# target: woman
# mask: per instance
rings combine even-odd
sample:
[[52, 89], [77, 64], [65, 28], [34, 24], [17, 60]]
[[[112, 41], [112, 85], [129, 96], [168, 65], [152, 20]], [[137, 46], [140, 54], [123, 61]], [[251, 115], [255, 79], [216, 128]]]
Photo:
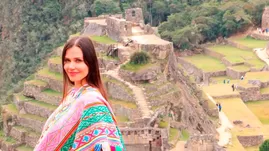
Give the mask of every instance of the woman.
[[[64, 82], [63, 97], [60, 105], [48, 119], [44, 126], [42, 134], [35, 148], [35, 151], [59, 151], [57, 150], [65, 151], [69, 150], [76, 151], [124, 151], [125, 149], [120, 131], [119, 130], [113, 113], [110, 106], [107, 101], [107, 96], [101, 80], [97, 59], [94, 47], [90, 39], [86, 37], [74, 37], [65, 44], [62, 55], [62, 61]], [[70, 84], [74, 87], [69, 90], [67, 90]]]

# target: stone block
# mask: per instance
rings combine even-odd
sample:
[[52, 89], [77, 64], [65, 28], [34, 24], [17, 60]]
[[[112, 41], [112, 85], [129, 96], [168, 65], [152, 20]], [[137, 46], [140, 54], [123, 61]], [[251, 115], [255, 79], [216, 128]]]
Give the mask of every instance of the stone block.
[[50, 60], [48, 62], [48, 67], [50, 71], [54, 72], [63, 73], [62, 66], [62, 64], [60, 63], [56, 63]]
[[252, 136], [237, 136], [237, 137], [239, 141], [242, 145], [244, 147], [258, 146], [258, 145], [262, 144], [263, 140], [263, 135], [254, 135]]
[[[48, 86], [47, 84], [42, 84], [42, 85], [35, 81], [38, 81], [36, 80], [31, 80], [33, 81], [28, 81], [24, 83], [24, 88], [23, 93], [26, 97], [27, 96], [33, 97], [35, 95], [33, 94], [37, 94], [39, 93], [49, 87]], [[42, 83], [44, 83], [43, 81]]]
[[51, 88], [53, 90], [60, 92], [62, 92], [63, 88], [63, 81], [57, 80], [50, 77], [47, 77], [43, 75], [39, 74], [37, 74], [36, 77], [39, 81], [40, 80], [47, 82], [50, 89]]
[[36, 94], [34, 95], [35, 99], [40, 101], [48, 103], [54, 105], [59, 105], [62, 98], [62, 96], [54, 95], [49, 95], [43, 92], [42, 92], [38, 94]]
[[20, 142], [23, 143], [25, 143], [25, 136], [27, 132], [26, 130], [18, 128], [14, 126], [14, 128], [13, 126], [10, 132], [10, 136], [14, 138]]
[[41, 135], [42, 134], [36, 133], [29, 133], [31, 134], [26, 134], [25, 138], [26, 144], [32, 147], [35, 147], [37, 143], [37, 142], [39, 139]]
[[38, 103], [29, 102], [25, 102], [24, 104], [24, 108], [26, 112], [27, 113], [32, 114], [46, 118], [48, 118], [53, 112], [56, 108], [56, 105], [55, 108], [51, 109], [45, 106], [41, 106], [40, 103], [39, 105], [37, 100], [36, 102]]
[[[18, 116], [17, 123], [17, 124], [25, 127], [30, 128], [37, 132], [42, 132], [42, 129], [45, 123], [46, 119], [40, 117], [39, 116], [37, 120], [37, 118], [33, 118], [34, 115], [30, 116], [31, 117], [27, 117], [24, 115], [22, 116]], [[38, 120], [41, 119], [43, 120]]]

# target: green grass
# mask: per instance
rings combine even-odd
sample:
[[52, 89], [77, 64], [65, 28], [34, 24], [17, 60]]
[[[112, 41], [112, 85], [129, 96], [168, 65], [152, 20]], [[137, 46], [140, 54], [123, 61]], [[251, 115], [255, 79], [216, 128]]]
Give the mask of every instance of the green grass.
[[261, 94], [269, 94], [269, 87], [265, 87], [267, 88], [261, 88], [260, 91]]
[[70, 39], [74, 37], [80, 36], [80, 32], [73, 34], [69, 36], [69, 40]]
[[171, 141], [178, 140], [179, 136], [179, 130], [175, 128], [170, 128], [169, 133], [169, 141]]
[[13, 144], [17, 142], [16, 140], [9, 136], [7, 137], [6, 137], [5, 141], [10, 144]]
[[156, 65], [156, 64], [149, 63], [145, 64], [136, 64], [138, 65], [134, 64], [128, 63], [126, 64], [121, 66], [121, 70], [122, 69], [130, 71], [134, 71], [134, 72], [138, 71], [142, 69], [145, 70], [150, 68]]
[[264, 100], [266, 101], [262, 101], [248, 102], [246, 103], [247, 107], [256, 115], [263, 124], [269, 124], [269, 109], [268, 111], [269, 105], [269, 100]]
[[268, 42], [268, 41], [254, 39], [249, 37], [244, 37], [242, 38], [232, 38], [231, 40], [242, 45], [246, 46], [250, 48], [262, 48], [266, 47], [266, 46]]
[[263, 61], [258, 58], [254, 52], [245, 50], [239, 49], [238, 48], [227, 45], [213, 45], [215, 46], [207, 47], [211, 50], [221, 54], [224, 55], [227, 60], [232, 63], [239, 63], [246, 62], [250, 64], [256, 68], [261, 69], [265, 64]]
[[16, 148], [16, 151], [33, 151], [33, 148], [29, 147], [31, 146], [24, 145], [22, 146], [20, 146]]
[[260, 80], [261, 82], [265, 82], [269, 81], [269, 72], [267, 71], [265, 72], [250, 72], [246, 73], [245, 78], [247, 80]]
[[62, 93], [59, 92], [51, 89], [46, 89], [43, 91], [41, 92], [47, 94], [45, 95], [54, 96], [60, 96], [61, 98], [62, 94]]
[[35, 100], [31, 99], [33, 100], [30, 100], [31, 104], [35, 104], [35, 105], [44, 107], [49, 109], [54, 110], [58, 107], [57, 106], [53, 105], [43, 102]]
[[50, 62], [56, 64], [61, 64], [62, 63], [61, 59], [62, 61], [61, 57], [56, 56], [58, 57], [53, 57], [49, 59]]
[[119, 100], [109, 98], [111, 99], [108, 100], [111, 100], [113, 104], [120, 105], [127, 108], [132, 109], [136, 109], [137, 107], [137, 105], [136, 104], [132, 102]]
[[185, 60], [191, 63], [197, 67], [198, 68], [204, 71], [208, 72], [221, 71], [226, 70], [226, 68], [224, 64], [219, 60], [213, 57], [208, 56], [204, 55], [194, 55], [196, 56], [184, 57], [184, 61]]
[[245, 72], [250, 71], [250, 67], [245, 65], [239, 65], [237, 66], [232, 66], [232, 69], [236, 70], [234, 71]]
[[45, 118], [38, 116], [30, 114], [19, 114], [19, 112], [16, 107], [15, 104], [7, 104], [9, 105], [4, 105], [3, 108], [6, 108], [9, 112], [13, 112], [12, 113], [24, 118], [28, 118], [37, 120], [42, 121], [46, 121], [46, 118]]
[[129, 122], [130, 121], [128, 117], [124, 116], [116, 116], [117, 121], [122, 123], [127, 122]]
[[113, 44], [118, 43], [107, 36], [90, 36], [90, 38], [94, 41], [99, 42], [97, 43], [109, 44]]
[[167, 128], [168, 126], [168, 122], [167, 121], [163, 119], [163, 121], [162, 119], [159, 123], [159, 128]]
[[46, 67], [44, 68], [39, 71], [38, 70], [38, 74], [40, 74], [46, 77], [48, 77], [56, 80], [63, 81], [63, 78], [61, 73], [54, 72], [48, 71], [50, 70]]
[[182, 130], [181, 132], [181, 136], [180, 140], [185, 141], [187, 141], [189, 138], [189, 134], [187, 130]]
[[31, 81], [27, 81], [24, 83], [31, 84], [41, 86], [45, 86], [43, 87], [47, 86], [47, 83], [43, 81], [39, 80], [29, 80]]
[[118, 61], [119, 61], [119, 58], [117, 57], [107, 56], [106, 53], [100, 53], [102, 52], [98, 53], [97, 52], [98, 57], [100, 57], [104, 59], [104, 60], [108, 60], [115, 61], [113, 60]]

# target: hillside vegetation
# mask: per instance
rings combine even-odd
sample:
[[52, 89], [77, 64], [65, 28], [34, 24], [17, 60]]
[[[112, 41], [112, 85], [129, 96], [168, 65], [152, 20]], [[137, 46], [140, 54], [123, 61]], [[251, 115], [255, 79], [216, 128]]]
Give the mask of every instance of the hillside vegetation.
[[68, 36], [78, 32], [82, 29], [84, 17], [101, 15], [106, 14], [122, 13], [126, 8], [135, 7], [139, 7], [143, 8], [145, 23], [149, 23], [154, 26], [159, 26], [159, 32], [162, 38], [172, 41], [174, 45], [182, 50], [191, 48], [209, 40], [213, 40], [220, 36], [228, 36], [238, 31], [242, 31], [251, 26], [260, 24], [262, 11], [265, 5], [268, 4], [268, 0], [195, 0], [171, 0], [167, 1], [161, 0], [149, 0], [145, 1], [139, 0], [82, 0], [78, 1], [68, 0], [44, 0], [16, 1], [2, 0], [0, 3], [0, 31], [1, 35], [0, 42], [0, 99], [3, 104], [8, 95], [22, 87], [23, 80], [35, 72], [41, 62], [45, 63], [46, 56], [55, 48], [62, 45], [66, 41]]

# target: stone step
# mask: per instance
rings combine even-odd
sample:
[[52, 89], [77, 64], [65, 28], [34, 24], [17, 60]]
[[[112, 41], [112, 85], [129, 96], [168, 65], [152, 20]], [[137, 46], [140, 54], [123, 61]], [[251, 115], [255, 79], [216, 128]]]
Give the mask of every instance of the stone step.
[[27, 96], [34, 97], [35, 94], [37, 94], [46, 89], [49, 87], [47, 83], [43, 81], [39, 80], [30, 80], [32, 81], [28, 81], [24, 82], [24, 87], [23, 94]]
[[61, 57], [52, 57], [54, 58], [50, 58], [48, 61], [48, 65], [49, 71], [54, 72], [62, 73], [62, 66]]
[[31, 147], [27, 145], [22, 145], [18, 147], [14, 150], [17, 151], [33, 151], [34, 149], [34, 147]]
[[[2, 108], [2, 116], [10, 117], [11, 118], [6, 121], [9, 123], [5, 124], [4, 125], [4, 129], [6, 134], [10, 132], [7, 131], [11, 129], [11, 127], [9, 126], [15, 125], [22, 126], [24, 127], [33, 129], [36, 132], [41, 133], [43, 127], [47, 119], [48, 118], [46, 118], [31, 114], [20, 114], [18, 109], [17, 109], [15, 104], [10, 104], [6, 105], [3, 105]], [[3, 121], [4, 123], [6, 122], [4, 121]]]
[[15, 151], [15, 147], [16, 148], [22, 144], [23, 143], [21, 143], [18, 141], [17, 141], [13, 138], [9, 136], [10, 137], [1, 137], [0, 140], [0, 147], [1, 151]]
[[48, 118], [57, 107], [57, 106], [43, 102], [39, 101], [36, 100], [28, 97], [26, 97], [21, 94], [14, 94], [14, 98], [13, 99], [16, 106], [19, 111], [19, 113], [23, 114], [24, 113], [32, 114], [46, 118]]
[[60, 92], [62, 92], [63, 86], [63, 80], [62, 75], [61, 73], [53, 72], [49, 71], [49, 68], [46, 67], [42, 69], [36, 74], [36, 79], [44, 81], [48, 83], [50, 89]]
[[58, 106], [59, 105], [62, 98], [62, 93], [51, 89], [46, 89], [34, 97], [38, 100], [41, 101], [54, 105]]
[[[26, 144], [29, 148], [29, 146], [31, 147], [35, 147], [36, 144], [38, 140], [41, 135], [41, 133], [34, 132], [32, 129], [21, 126], [13, 126], [10, 132], [10, 136], [14, 138], [20, 142], [24, 144]], [[25, 145], [23, 146], [27, 147]]]

